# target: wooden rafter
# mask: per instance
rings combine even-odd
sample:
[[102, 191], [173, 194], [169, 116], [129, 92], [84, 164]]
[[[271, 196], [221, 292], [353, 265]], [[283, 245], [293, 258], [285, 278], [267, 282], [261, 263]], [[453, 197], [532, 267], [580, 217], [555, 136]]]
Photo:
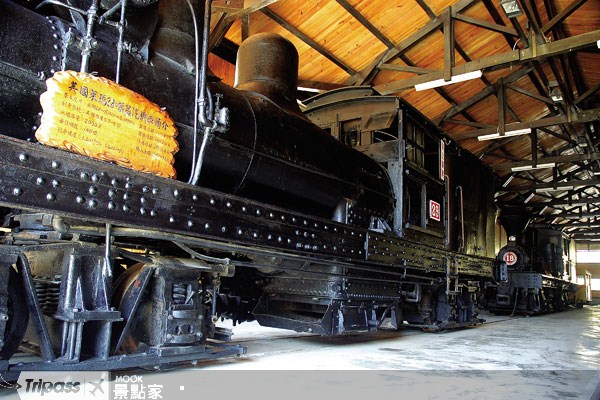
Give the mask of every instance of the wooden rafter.
[[212, 10], [218, 12], [223, 12], [228, 13], [230, 19], [240, 18], [245, 15], [247, 15], [265, 8], [281, 0], [213, 0], [212, 5]]
[[[453, 76], [488, 68], [503, 68], [536, 60], [539, 60], [566, 52], [573, 51], [593, 45], [600, 39], [600, 30], [596, 30], [590, 32], [549, 43], [545, 43], [522, 50], [516, 50], [484, 58], [453, 67], [452, 72]], [[437, 71], [432, 73], [383, 84], [373, 87], [381, 94], [390, 94], [400, 90], [412, 87], [418, 84], [440, 79], [444, 77], [444, 71]]]
[[350, 75], [356, 74], [356, 71], [335, 56], [329, 51], [316, 42], [311, 38], [289, 23], [268, 8], [264, 8], [259, 11], [261, 12], [271, 19], [276, 22], [315, 50], [328, 59], [340, 68]]
[[[564, 124], [581, 123], [600, 120], [600, 108], [590, 110], [582, 111], [578, 113], [542, 118], [534, 121], [513, 123], [506, 125], [506, 130], [509, 131], [525, 129], [530, 128], [530, 129]], [[487, 128], [474, 131], [464, 132], [458, 133], [452, 137], [456, 140], [461, 140], [477, 138], [479, 136], [498, 132], [495, 127], [493, 128]]]
[[544, 34], [548, 32], [556, 25], [562, 22], [582, 5], [587, 1], [585, 0], [574, 0], [566, 7], [543, 26], [542, 25], [541, 30]]
[[[600, 184], [600, 179], [573, 179], [568, 181], [560, 182], [552, 182], [540, 183], [532, 185], [512, 186], [508, 192], [524, 192], [540, 190], [543, 191], [561, 190], [560, 188], [577, 188], [593, 186]], [[566, 189], [564, 189], [564, 191], [569, 191]]]
[[562, 199], [558, 199], [545, 202], [535, 203], [532, 207], [542, 208], [547, 206], [550, 207], [555, 207], [578, 206], [584, 206], [592, 204], [600, 204], [600, 198], [592, 198], [590, 199], [580, 199], [569, 201]]
[[[557, 163], [572, 163], [582, 161], [587, 161], [600, 160], [600, 153], [590, 153], [586, 154], [580, 154], [566, 155], [546, 157], [537, 160], [537, 164]], [[495, 170], [503, 170], [510, 169], [516, 167], [520, 167], [524, 166], [533, 165], [532, 160], [520, 160], [522, 161], [508, 163], [498, 164], [491, 166]]]
[[393, 48], [394, 44], [379, 30], [366, 18], [359, 12], [346, 0], [336, 0], [339, 5], [341, 6], [358, 21], [372, 34], [385, 45], [389, 48]]
[[458, 13], [454, 13], [453, 18], [460, 21], [473, 25], [481, 27], [492, 31], [505, 34], [516, 37], [519, 35], [514, 28], [510, 28], [504, 25], [493, 23]]
[[[492, 85], [487, 87], [476, 95], [463, 102], [452, 107], [441, 115], [435, 118], [434, 121], [439, 125], [449, 119], [465, 110], [489, 96], [495, 94], [497, 87]], [[530, 67], [524, 67], [515, 71], [503, 79], [506, 85], [508, 82], [509, 84], [517, 81], [529, 73], [533, 69]]]
[[228, 18], [228, 13], [222, 13], [219, 17], [217, 22], [210, 35], [209, 42], [209, 49], [213, 49], [219, 45], [225, 36], [225, 35], [230, 28], [234, 21], [235, 20]]
[[442, 24], [442, 20], [439, 18], [435, 18], [408, 38], [399, 43], [392, 48], [387, 50], [370, 64], [362, 70], [356, 73], [348, 82], [348, 84], [360, 85], [364, 85], [372, 74], [378, 67], [379, 65], [387, 63], [396, 57], [404, 53], [421, 40], [429, 35]]
[[600, 91], [600, 84], [597, 84], [578, 97], [574, 102], [575, 105], [579, 105], [579, 104], [587, 99], [591, 96], [595, 94], [599, 89]]
[[[394, 44], [361, 14], [345, 0], [336, 0], [339, 4], [387, 47], [389, 51], [394, 49]], [[433, 70], [418, 67], [407, 57], [403, 53], [397, 56], [407, 65], [405, 66], [385, 63], [377, 66], [376, 69], [381, 70], [385, 69], [415, 73], [429, 73]], [[452, 51], [445, 54], [445, 58], [449, 58], [449, 65], [454, 65], [454, 44], [453, 35], [451, 27], [451, 19], [450, 10], [449, 8], [443, 17], [443, 30], [446, 40], [452, 42], [447, 46], [452, 47]], [[436, 93], [450, 104], [455, 105], [456, 103], [442, 88], [435, 88]], [[354, 84], [363, 84], [372, 80], [374, 76], [375, 69], [372, 69], [368, 79], [362, 79]], [[424, 1], [418, 3], [427, 11], [429, 16], [433, 14]], [[462, 49], [458, 46], [457, 50], [464, 58], [468, 58]], [[475, 121], [467, 112], [462, 113], [469, 121]]]

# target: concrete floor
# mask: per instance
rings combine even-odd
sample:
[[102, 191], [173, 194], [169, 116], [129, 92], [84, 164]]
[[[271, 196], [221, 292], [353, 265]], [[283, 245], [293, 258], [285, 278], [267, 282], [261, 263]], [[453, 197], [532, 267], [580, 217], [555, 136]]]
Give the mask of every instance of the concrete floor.
[[384, 331], [368, 335], [353, 335], [329, 338], [261, 327], [253, 323], [234, 327], [234, 342], [246, 347], [248, 353], [238, 358], [200, 363], [194, 367], [173, 369], [168, 371], [137, 373], [146, 385], [159, 384], [164, 387], [163, 399], [196, 399], [211, 395], [230, 398], [331, 398], [339, 399], [363, 396], [391, 396], [402, 399], [557, 399], [600, 400], [600, 306], [535, 317], [483, 316], [488, 322], [479, 327], [434, 334], [416, 330]]
[[[234, 329], [234, 341], [247, 347], [247, 354], [237, 359], [206, 363], [194, 369], [162, 372], [164, 378], [193, 383], [193, 387], [202, 387], [204, 383], [227, 380], [228, 394], [242, 396], [248, 389], [268, 393], [280, 390], [305, 397], [329, 393], [338, 398], [369, 393], [378, 397], [390, 395], [404, 399], [588, 399], [598, 400], [600, 394], [600, 307], [585, 307], [581, 309], [534, 317], [484, 316], [488, 322], [480, 327], [434, 334], [413, 330], [398, 332], [385, 331], [374, 334], [327, 338], [262, 328], [253, 324], [242, 325]], [[227, 375], [216, 371], [231, 371]]]

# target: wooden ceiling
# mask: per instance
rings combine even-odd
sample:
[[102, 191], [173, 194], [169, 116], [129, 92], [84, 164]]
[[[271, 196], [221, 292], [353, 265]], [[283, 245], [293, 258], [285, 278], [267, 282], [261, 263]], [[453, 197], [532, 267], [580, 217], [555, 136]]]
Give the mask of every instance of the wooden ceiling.
[[[351, 85], [367, 85], [382, 93], [400, 96], [436, 123], [465, 149], [475, 154], [492, 167], [500, 179], [497, 197], [498, 204], [525, 204], [535, 223], [557, 225], [580, 240], [593, 240], [600, 237], [600, 0], [518, 0], [523, 15], [508, 18], [497, 0], [213, 0], [211, 21], [211, 49], [229, 62], [235, 63], [235, 49], [249, 35], [262, 32], [276, 32], [289, 39], [299, 51], [299, 86], [323, 91]], [[483, 71], [481, 78], [417, 92], [413, 85], [438, 79], [448, 80], [453, 76], [477, 70]], [[531, 134], [502, 137], [492, 140], [478, 140], [479, 136], [511, 131], [530, 127]], [[232, 65], [221, 62], [216, 73], [233, 84]], [[554, 85], [561, 92], [563, 100], [557, 103], [550, 98], [549, 88]], [[550, 162], [556, 166], [513, 172], [514, 167], [537, 167]]]

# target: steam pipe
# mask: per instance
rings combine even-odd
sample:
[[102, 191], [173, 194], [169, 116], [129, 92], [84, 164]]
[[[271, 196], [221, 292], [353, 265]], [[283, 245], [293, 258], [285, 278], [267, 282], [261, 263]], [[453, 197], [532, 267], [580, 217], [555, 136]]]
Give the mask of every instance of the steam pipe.
[[81, 63], [80, 72], [88, 72], [89, 62], [91, 56], [92, 44], [94, 30], [96, 19], [98, 18], [97, 13], [100, 0], [94, 0], [92, 4], [87, 12], [87, 21], [86, 34], [84, 38], [84, 47], [82, 50], [82, 58]]
[[127, 0], [121, 0], [120, 5], [121, 9], [120, 20], [118, 28], [119, 35], [118, 39], [117, 48], [116, 76], [115, 82], [118, 83], [120, 82], [120, 77], [122, 61], [123, 46], [124, 38], [124, 34], [126, 19], [125, 20], [126, 6]]
[[85, 11], [81, 9], [68, 4], [66, 4], [58, 0], [45, 0], [35, 7], [36, 11], [37, 10], [46, 5], [49, 4], [60, 6], [79, 13], [83, 15], [87, 14], [86, 13]]
[[447, 193], [446, 200], [445, 227], [446, 238], [445, 239], [445, 243], [447, 246], [450, 242], [450, 194], [449, 196], [450, 188], [450, 179], [448, 175], [444, 174], [445, 192]]
[[122, 7], [121, 3], [116, 3], [112, 8], [107, 11], [101, 16], [99, 21], [101, 24], [113, 14]]
[[209, 36], [210, 32], [210, 17], [212, 0], [205, 0], [204, 15], [203, 37], [202, 40], [202, 54], [200, 76], [200, 97], [198, 101], [200, 109], [199, 114], [200, 123], [205, 127], [210, 126], [213, 130], [216, 126], [216, 122], [211, 120], [212, 115], [207, 115], [207, 81], [208, 59]]
[[[208, 54], [210, 27], [210, 17], [212, 0], [206, 0], [204, 8], [204, 19], [202, 45], [202, 56], [199, 77], [199, 97], [196, 102], [199, 108], [196, 119], [198, 119], [204, 128], [203, 140], [198, 155], [197, 160], [193, 160], [191, 177], [188, 183], [196, 185], [199, 179], [203, 163], [207, 143], [213, 131], [219, 125], [213, 117], [214, 110], [212, 106], [212, 101], [209, 90], [207, 86]], [[193, 158], [195, 158], [197, 139], [197, 127], [195, 124], [194, 150], [194, 154]], [[195, 31], [197, 31], [196, 21], [194, 16]], [[191, 9], [191, 3], [187, 0], [190, 7]], [[196, 38], [196, 49], [198, 42]], [[198, 70], [196, 70], [198, 80]]]
[[464, 207], [463, 194], [463, 190], [462, 186], [457, 186], [456, 190], [459, 192], [460, 203], [460, 207], [461, 229], [461, 243], [458, 250], [460, 252], [464, 251], [465, 245], [465, 241], [464, 220]]
[[194, 27], [195, 69], [194, 67], [195, 79], [194, 110], [193, 124], [193, 144], [191, 169], [188, 183], [192, 183], [194, 179], [196, 167], [196, 154], [198, 135], [198, 126], [199, 110], [198, 106], [199, 90], [199, 81], [200, 77], [199, 68], [199, 44], [197, 20], [195, 12], [190, 0], [186, 0], [191, 14]]
[[105, 272], [108, 277], [112, 276], [111, 250], [112, 228], [112, 224], [108, 223], [105, 226]]
[[202, 167], [207, 144], [210, 136], [212, 135], [212, 127], [205, 127], [204, 130], [203, 138], [198, 156], [197, 162], [193, 167], [193, 175], [188, 183], [195, 185], [198, 183]]

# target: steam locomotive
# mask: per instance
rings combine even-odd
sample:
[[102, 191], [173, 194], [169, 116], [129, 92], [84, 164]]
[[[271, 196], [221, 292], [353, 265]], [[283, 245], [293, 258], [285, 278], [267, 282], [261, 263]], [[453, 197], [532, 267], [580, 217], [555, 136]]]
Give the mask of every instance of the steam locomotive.
[[498, 283], [491, 292], [486, 303], [486, 308], [497, 313], [508, 312], [530, 315], [567, 309], [575, 304], [578, 287], [575, 283], [576, 279], [575, 254], [575, 242], [561, 231], [545, 226], [530, 226], [525, 208], [521, 206], [506, 206], [502, 209], [500, 217], [509, 237], [508, 244], [500, 249], [497, 256], [498, 268]]
[[[218, 325], [223, 317], [238, 323], [257, 320], [261, 325], [326, 335], [375, 331], [385, 322], [397, 330], [405, 326], [436, 330], [479, 324], [478, 304], [498, 286], [493, 238], [495, 228], [494, 179], [491, 171], [448, 139], [423, 116], [396, 97], [377, 96], [368, 88], [347, 88], [311, 98], [299, 107], [296, 98], [298, 55], [292, 43], [274, 34], [259, 34], [246, 40], [239, 49], [235, 89], [223, 84], [206, 68], [210, 5], [172, 0], [47, 0], [39, 2], [0, 0], [0, 202], [4, 219], [0, 250], [0, 365], [3, 371], [16, 372], [29, 369], [108, 370], [186, 362], [243, 353], [243, 348], [225, 345], [233, 332]], [[176, 131], [173, 171], [165, 176], [145, 171], [168, 158], [147, 151], [171, 140], [163, 131]], [[39, 356], [39, 361], [16, 363], [13, 355], [22, 344]], [[121, 123], [137, 126], [122, 142], [112, 143]], [[63, 85], [48, 102], [51, 85]], [[135, 169], [128, 164], [133, 157], [145, 167]], [[48, 143], [41, 140], [41, 131], [54, 135]], [[134, 141], [135, 155], [122, 156]], [[83, 137], [89, 148], [73, 144]]]

